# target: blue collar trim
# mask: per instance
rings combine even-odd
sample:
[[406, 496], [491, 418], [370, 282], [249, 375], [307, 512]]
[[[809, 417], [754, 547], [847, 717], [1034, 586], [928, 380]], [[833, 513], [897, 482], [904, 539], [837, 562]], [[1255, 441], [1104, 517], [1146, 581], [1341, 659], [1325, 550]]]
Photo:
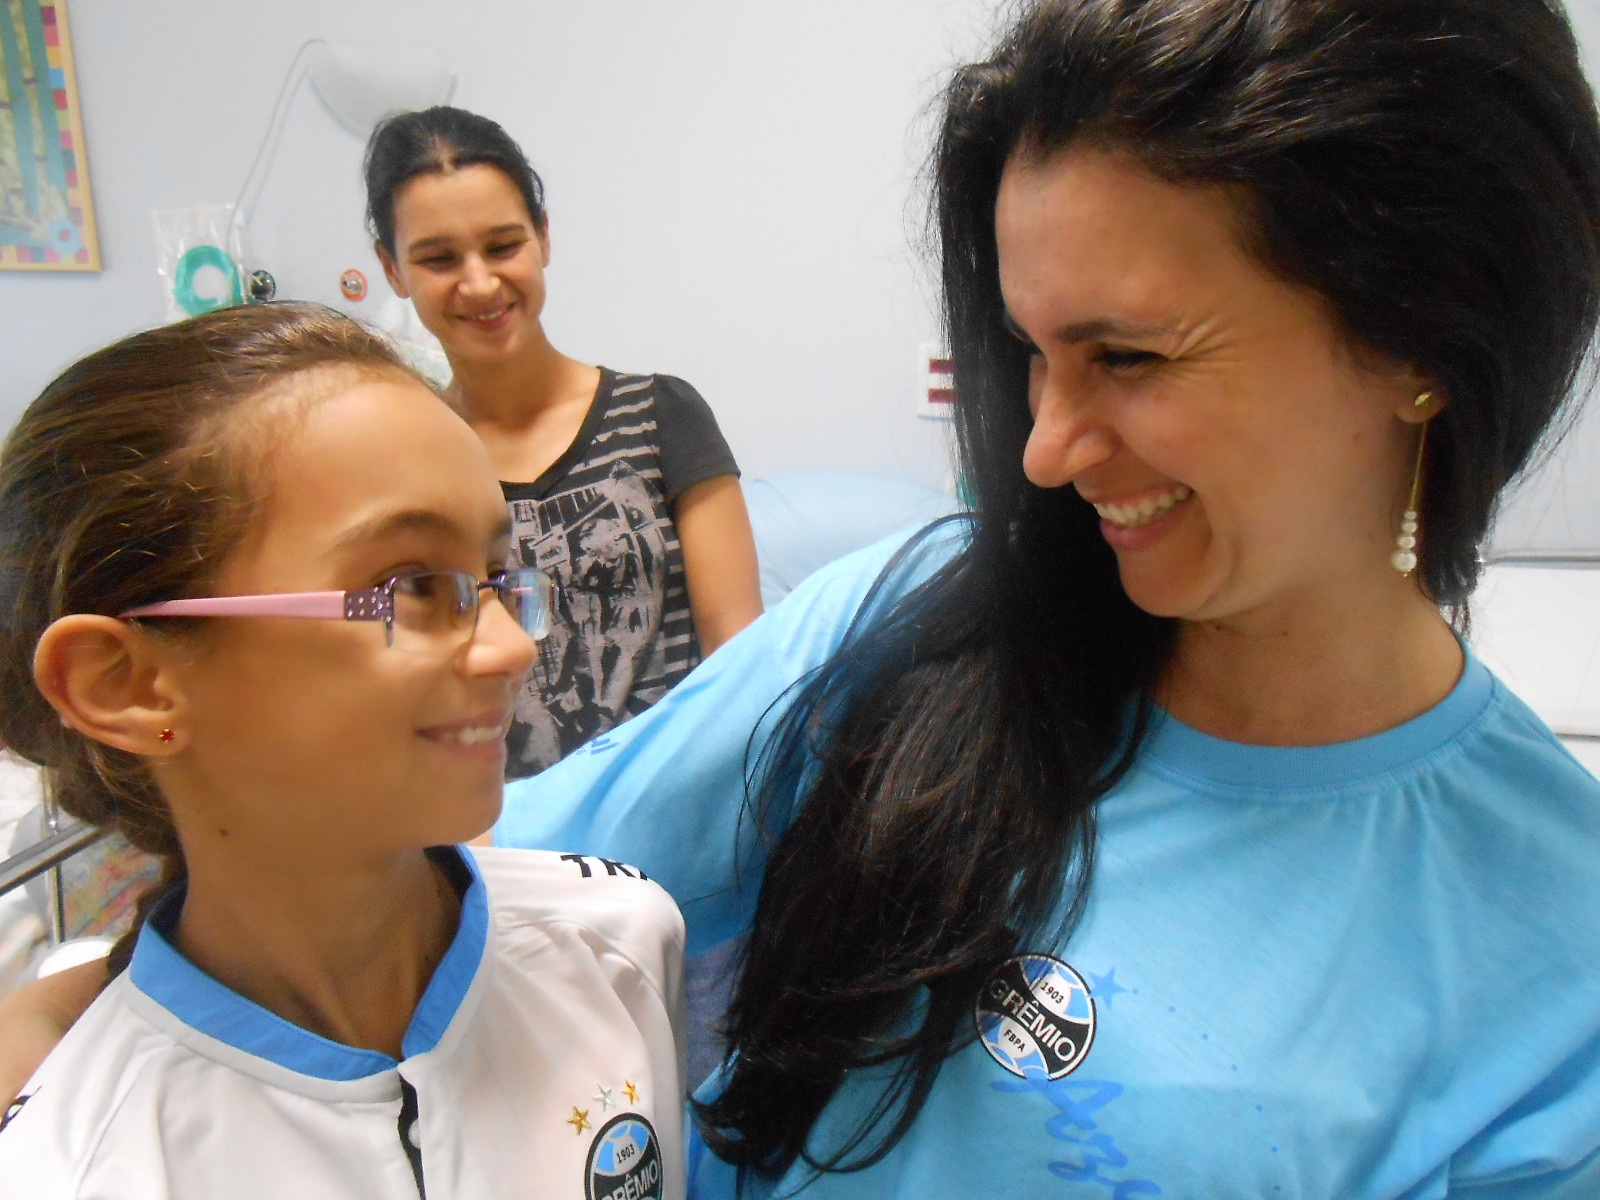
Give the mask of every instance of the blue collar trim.
[[1479, 718], [1494, 697], [1495, 679], [1488, 669], [1468, 651], [1462, 674], [1452, 691], [1435, 707], [1402, 725], [1367, 738], [1329, 745], [1305, 747], [1271, 747], [1230, 742], [1207, 735], [1157, 709], [1142, 754], [1157, 765], [1225, 785], [1282, 790], [1325, 788], [1402, 769], [1448, 744]]
[[[379, 1052], [346, 1046], [294, 1025], [221, 984], [188, 961], [168, 939], [182, 909], [186, 891], [181, 884], [161, 900], [140, 932], [129, 970], [133, 985], [189, 1027], [243, 1052], [295, 1072], [323, 1080], [349, 1081], [396, 1069], [398, 1061]], [[430, 853], [448, 873], [469, 881], [461, 897], [461, 914], [457, 932], [422, 996], [401, 1043], [407, 1059], [434, 1049], [448, 1028], [476, 976], [487, 945], [489, 918], [488, 893], [471, 855], [453, 846]]]

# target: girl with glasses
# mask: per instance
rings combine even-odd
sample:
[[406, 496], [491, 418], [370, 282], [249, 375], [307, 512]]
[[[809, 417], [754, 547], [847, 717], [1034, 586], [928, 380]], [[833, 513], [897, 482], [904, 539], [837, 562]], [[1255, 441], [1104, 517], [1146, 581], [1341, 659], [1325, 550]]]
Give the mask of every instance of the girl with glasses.
[[225, 310], [131, 337], [68, 368], [26, 412], [0, 454], [0, 734], [12, 751], [44, 766], [51, 793], [72, 816], [113, 829], [165, 862], [165, 883], [141, 903], [139, 927], [111, 953], [111, 983], [12, 1106], [0, 1131], [0, 1175], [8, 1195], [98, 1197], [277, 1197], [296, 1187], [319, 1197], [680, 1195], [682, 1090], [676, 1049], [682, 925], [671, 899], [632, 867], [578, 856], [462, 849], [500, 810], [506, 729], [545, 622], [546, 581], [515, 564], [506, 509], [481, 441], [378, 337], [327, 309], [286, 305]]

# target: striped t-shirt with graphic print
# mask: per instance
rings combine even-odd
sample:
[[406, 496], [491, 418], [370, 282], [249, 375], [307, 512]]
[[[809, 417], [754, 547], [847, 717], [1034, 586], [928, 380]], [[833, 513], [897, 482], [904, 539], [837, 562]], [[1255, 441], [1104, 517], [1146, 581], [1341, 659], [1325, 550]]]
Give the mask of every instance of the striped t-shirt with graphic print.
[[508, 742], [507, 778], [535, 774], [592, 738], [651, 706], [699, 662], [700, 653], [690, 611], [681, 550], [671, 510], [680, 492], [699, 481], [739, 472], [708, 405], [692, 386], [672, 376], [620, 374], [602, 367], [600, 384], [580, 431], [567, 451], [536, 482], [501, 484], [512, 516], [514, 552], [519, 565], [542, 568], [551, 578], [550, 629], [519, 700]]

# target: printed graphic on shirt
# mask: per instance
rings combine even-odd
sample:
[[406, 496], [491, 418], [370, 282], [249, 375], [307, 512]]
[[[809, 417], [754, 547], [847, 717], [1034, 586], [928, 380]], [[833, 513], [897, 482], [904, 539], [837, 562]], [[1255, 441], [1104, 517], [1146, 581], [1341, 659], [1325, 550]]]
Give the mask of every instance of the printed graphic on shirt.
[[585, 1184], [587, 1200], [659, 1200], [663, 1195], [663, 1170], [659, 1144], [652, 1126], [643, 1116], [635, 1113], [622, 1113], [605, 1123], [595, 1137], [588, 1155]]
[[568, 853], [559, 855], [561, 861], [575, 864], [583, 878], [597, 878], [597, 870], [603, 868], [605, 875], [613, 877], [619, 876], [649, 881], [649, 877], [642, 869], [614, 860], [593, 856]]
[[567, 454], [536, 482], [502, 484], [511, 512], [516, 565], [542, 567], [552, 577], [551, 628], [519, 705], [508, 739], [507, 777], [533, 775], [622, 721], [645, 711], [700, 662], [680, 544], [668, 495], [737, 469], [705, 403], [687, 384], [669, 377], [622, 375], [604, 370], [589, 413]]
[[1075, 1070], [1085, 1059], [1093, 1043], [1096, 1024], [1095, 1006], [1088, 987], [1076, 970], [1052, 956], [1028, 953], [1008, 960], [980, 990], [973, 1014], [984, 1049], [1007, 1071], [1019, 1077], [1058, 1080]]
[[1125, 1094], [1124, 1085], [1112, 1081], [1088, 1079], [1078, 1074], [1069, 1079], [1053, 1080], [1037, 1075], [1021, 1080], [1006, 1079], [990, 1084], [994, 1091], [1007, 1094], [1032, 1093], [1046, 1099], [1053, 1114], [1043, 1123], [1043, 1131], [1062, 1156], [1045, 1164], [1052, 1181], [1039, 1181], [1047, 1188], [1058, 1188], [1057, 1180], [1101, 1185], [1111, 1200], [1167, 1194], [1155, 1181], [1139, 1177], [1130, 1155], [1117, 1142], [1108, 1126], [1106, 1108]]
[[662, 512], [657, 512], [644, 479], [625, 463], [616, 464], [606, 479], [537, 501], [512, 502], [519, 561], [544, 569], [551, 579], [551, 623], [515, 715], [526, 728], [521, 745], [512, 747], [522, 764], [547, 765], [611, 726], [628, 711], [629, 694], [656, 682], [664, 693], [663, 663], [649, 661], [661, 628], [668, 561], [667, 536], [675, 537]]

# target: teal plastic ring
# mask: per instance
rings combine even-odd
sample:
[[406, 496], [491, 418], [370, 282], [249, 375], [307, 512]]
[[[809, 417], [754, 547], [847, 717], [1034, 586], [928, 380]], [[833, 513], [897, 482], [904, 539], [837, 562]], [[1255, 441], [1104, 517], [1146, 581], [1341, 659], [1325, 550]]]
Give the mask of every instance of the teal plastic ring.
[[[243, 302], [243, 287], [240, 269], [231, 256], [217, 246], [201, 243], [189, 249], [179, 261], [173, 292], [174, 297], [185, 312], [192, 316]], [[202, 297], [195, 292], [193, 284], [196, 273], [207, 266], [219, 269], [228, 281], [228, 294], [223, 297]]]

